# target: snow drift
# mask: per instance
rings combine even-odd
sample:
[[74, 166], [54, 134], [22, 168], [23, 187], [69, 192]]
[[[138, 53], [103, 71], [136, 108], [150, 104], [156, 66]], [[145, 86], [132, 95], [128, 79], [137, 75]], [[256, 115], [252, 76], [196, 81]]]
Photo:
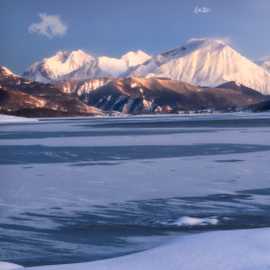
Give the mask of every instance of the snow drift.
[[200, 269], [215, 270], [255, 270], [253, 269], [265, 270], [269, 269], [270, 263], [270, 229], [252, 229], [250, 230], [244, 230], [226, 231], [212, 232], [180, 237], [176, 240], [168, 244], [143, 252], [117, 258], [87, 263], [38, 267], [30, 268], [34, 270], [82, 270], [86, 269], [97, 270], [143, 270], [162, 270], [166, 269], [173, 270], [196, 270]]

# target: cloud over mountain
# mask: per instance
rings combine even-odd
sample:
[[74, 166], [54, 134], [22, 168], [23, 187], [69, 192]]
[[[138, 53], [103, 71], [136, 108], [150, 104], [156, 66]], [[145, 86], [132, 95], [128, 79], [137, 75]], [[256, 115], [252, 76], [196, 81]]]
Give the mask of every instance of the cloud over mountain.
[[45, 13], [40, 13], [39, 15], [40, 21], [36, 23], [31, 24], [28, 29], [29, 33], [34, 33], [45, 36], [48, 38], [54, 38], [52, 37], [62, 36], [66, 34], [68, 28], [66, 24], [62, 21], [59, 15], [49, 15]]

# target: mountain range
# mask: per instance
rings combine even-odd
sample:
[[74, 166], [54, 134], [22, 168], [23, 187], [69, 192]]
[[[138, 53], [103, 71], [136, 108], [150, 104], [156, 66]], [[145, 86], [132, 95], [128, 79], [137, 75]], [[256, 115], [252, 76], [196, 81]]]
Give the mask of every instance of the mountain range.
[[157, 78], [153, 77], [149, 78], [133, 77], [123, 78], [114, 79], [84, 96], [84, 102], [90, 105], [101, 109], [104, 111], [117, 111], [128, 114], [155, 113], [170, 113], [187, 112], [220, 111], [225, 112], [239, 110], [247, 106], [264, 101], [269, 98], [254, 90], [232, 82], [226, 83], [217, 87], [202, 87], [179, 81], [163, 78]]
[[113, 58], [105, 56], [97, 57], [80, 50], [70, 52], [66, 51], [59, 51], [53, 56], [42, 60], [33, 64], [23, 75], [25, 78], [36, 81], [46, 83], [58, 81], [90, 79], [93, 79], [105, 77], [118, 77], [125, 73], [132, 67], [141, 64], [151, 58], [149, 55], [142, 51], [129, 52], [118, 58]]
[[152, 56], [142, 51], [129, 52], [118, 58], [113, 58], [105, 56], [97, 57], [80, 50], [68, 52], [62, 50], [53, 56], [34, 63], [21, 77], [4, 67], [0, 65], [0, 112], [28, 116], [99, 115], [118, 112], [128, 114], [153, 113], [168, 113], [214, 111], [228, 112], [248, 109], [256, 111], [267, 110], [270, 106], [270, 74], [268, 70], [270, 65], [270, 59], [266, 58], [262, 61], [254, 62], [243, 56], [233, 48], [229, 43], [219, 39], [191, 39], [180, 47]]
[[101, 115], [119, 112], [126, 114], [157, 113], [202, 112], [223, 111], [221, 112], [238, 111], [265, 102], [262, 107], [261, 105], [253, 109], [267, 108], [269, 96], [264, 95], [257, 91], [235, 82], [227, 82], [217, 87], [202, 87], [179, 81], [166, 78], [159, 78], [155, 77], [145, 78], [137, 77], [115, 78], [91, 79], [79, 81], [73, 80], [48, 84], [25, 79], [13, 73], [5, 67], [0, 66], [0, 113], [4, 113], [25, 116], [36, 117], [90, 115]]
[[256, 63], [243, 56], [238, 52], [226, 41], [219, 39], [191, 39], [183, 45], [171, 50], [152, 56], [140, 50], [135, 52], [129, 52], [118, 59], [105, 56], [100, 57], [96, 57], [80, 50], [70, 52], [62, 51], [51, 57], [42, 60], [33, 64], [23, 75], [25, 78], [46, 83], [60, 81], [71, 81], [101, 79], [107, 78], [140, 77], [148, 78], [151, 77], [161, 77], [202, 86], [215, 87], [226, 82], [232, 81], [241, 84], [265, 94], [270, 94], [270, 80], [269, 65], [270, 61], [265, 61]]

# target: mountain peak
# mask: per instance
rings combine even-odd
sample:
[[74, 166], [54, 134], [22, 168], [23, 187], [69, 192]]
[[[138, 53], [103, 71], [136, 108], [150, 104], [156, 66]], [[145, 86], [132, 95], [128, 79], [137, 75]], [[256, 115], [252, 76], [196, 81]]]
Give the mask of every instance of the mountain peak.
[[225, 46], [230, 45], [230, 44], [229, 40], [224, 39], [220, 38], [191, 38], [185, 43], [188, 45], [195, 45], [199, 47], [212, 45], [219, 46]]
[[204, 38], [200, 39], [193, 39], [189, 40], [182, 46], [158, 55], [154, 57], [149, 61], [137, 67], [130, 72], [129, 75], [147, 77], [163, 77], [203, 86], [211, 86], [213, 87], [229, 81], [234, 81], [265, 94], [270, 93], [270, 75], [268, 72], [234, 50], [228, 41], [221, 39]]
[[16, 76], [11, 70], [4, 66], [0, 65], [0, 74], [1, 78], [3, 75], [3, 77]]
[[146, 53], [145, 52], [141, 50], [136, 50], [138, 51], [130, 51], [122, 55], [121, 59], [127, 62], [128, 66], [131, 67], [136, 66], [143, 63], [151, 58], [151, 56]]
[[184, 46], [191, 50], [201, 49], [216, 50], [221, 50], [226, 47], [231, 47], [229, 41], [225, 39], [211, 38], [192, 38], [194, 39], [189, 39]]
[[87, 53], [82, 50], [76, 50], [72, 51], [58, 51], [54, 56], [47, 58], [46, 58], [42, 61], [47, 62], [45, 61], [53, 63], [54, 62], [60, 62], [62, 63], [71, 62], [79, 64], [83, 62], [83, 63], [91, 61], [93, 58], [94, 57]]
[[230, 43], [224, 39], [206, 38], [192, 38], [187, 41], [181, 46], [171, 50], [165, 52], [160, 54], [161, 57], [174, 57], [178, 56], [179, 57], [193, 52], [200, 49], [201, 50], [206, 50], [211, 52], [217, 50], [221, 50], [225, 48], [226, 47], [230, 47]]
[[29, 69], [25, 72], [23, 76], [29, 79], [34, 80], [45, 83], [61, 79], [65, 76], [85, 66], [91, 65], [96, 61], [94, 57], [87, 53], [82, 50], [78, 50], [70, 51], [61, 50], [54, 55], [50, 57], [44, 59], [31, 65]]

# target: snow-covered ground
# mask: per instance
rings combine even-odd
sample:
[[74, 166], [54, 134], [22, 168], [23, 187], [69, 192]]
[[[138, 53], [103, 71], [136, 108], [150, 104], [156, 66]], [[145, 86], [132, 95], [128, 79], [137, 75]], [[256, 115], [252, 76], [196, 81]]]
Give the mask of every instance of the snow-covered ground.
[[[263, 270], [268, 270], [270, 265], [270, 229], [252, 229], [249, 230], [221, 231], [197, 234], [180, 237], [162, 246], [146, 251], [126, 256], [110, 259], [87, 263], [70, 264], [35, 267], [31, 267], [26, 269], [39, 270], [110, 270], [142, 270], [162, 270], [166, 269], [173, 270], [196, 270], [200, 269], [215, 270], [252, 270], [256, 269]], [[0, 270], [11, 270], [22, 269], [18, 265], [0, 262]]]
[[5, 262], [1, 262], [0, 260], [0, 270], [13, 270], [22, 269], [23, 267], [16, 264]]
[[270, 266], [270, 229], [253, 229], [251, 230], [246, 230], [224, 231], [212, 232], [180, 237], [172, 242], [162, 246], [143, 252], [134, 254], [127, 256], [111, 259], [88, 263], [50, 266], [28, 268], [35, 270], [128, 270], [180, 270], [198, 270], [202, 269], [213, 270], [268, 270]]
[[30, 122], [37, 121], [37, 119], [29, 118], [14, 116], [2, 114], [0, 114], [0, 124], [3, 123], [8, 123], [12, 122], [10, 123], [19, 122]]

